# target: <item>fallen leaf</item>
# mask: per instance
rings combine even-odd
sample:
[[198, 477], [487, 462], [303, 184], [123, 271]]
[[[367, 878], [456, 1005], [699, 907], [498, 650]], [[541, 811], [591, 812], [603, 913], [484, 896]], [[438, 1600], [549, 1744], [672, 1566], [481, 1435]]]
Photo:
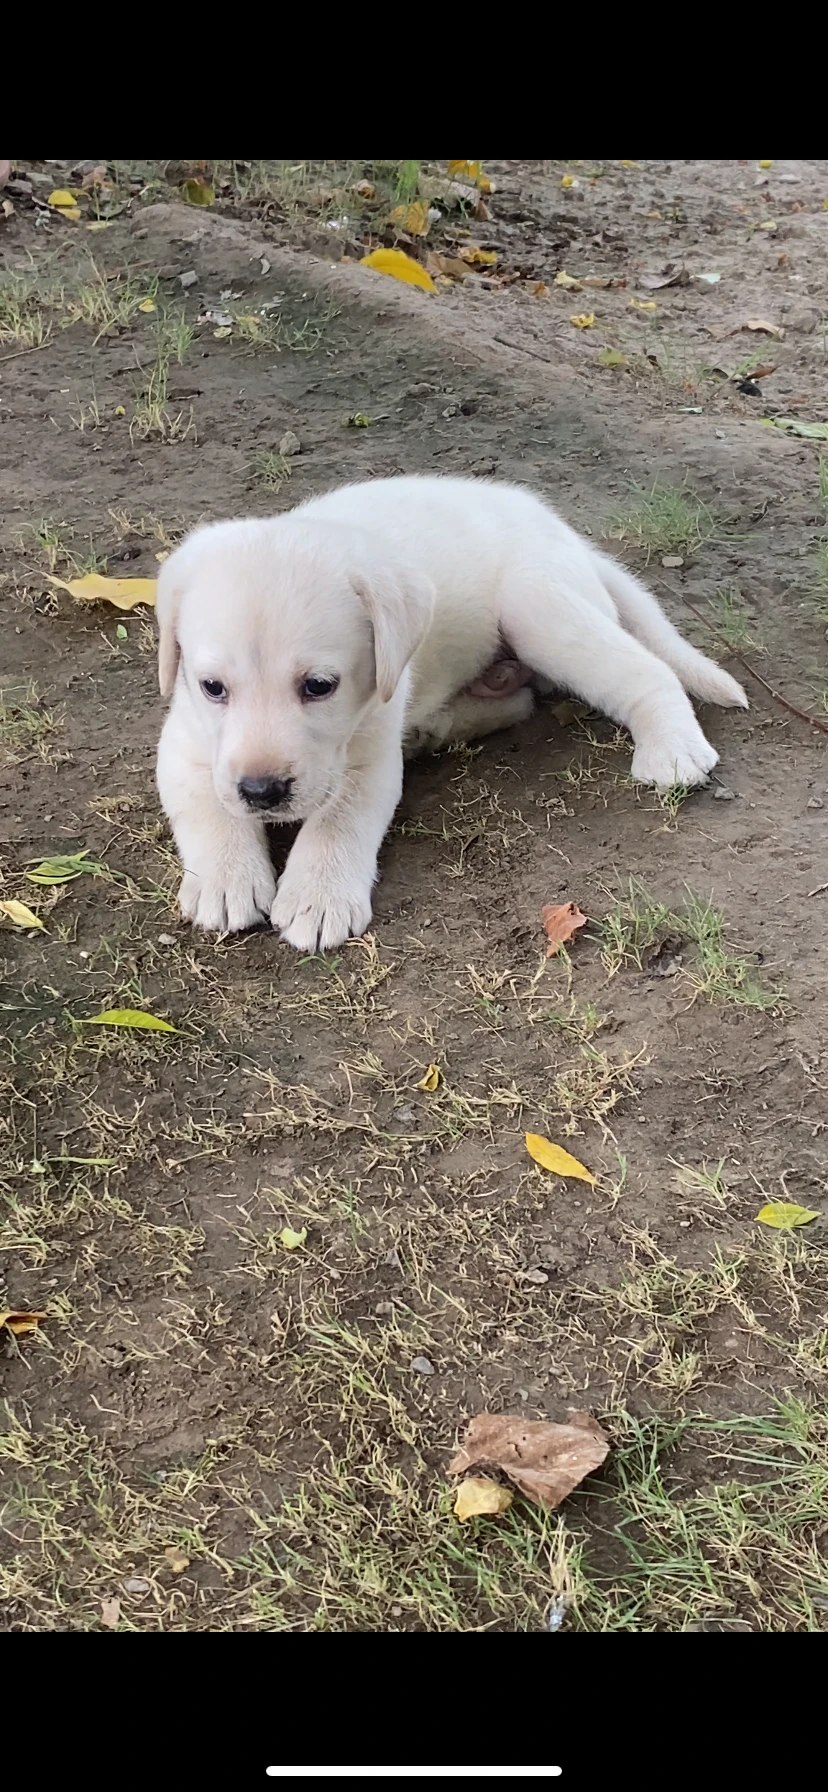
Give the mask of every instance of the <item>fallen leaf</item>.
[[457, 257], [444, 256], [430, 249], [427, 258], [427, 266], [430, 273], [437, 276], [443, 276], [456, 281], [462, 281], [468, 276], [469, 270], [468, 266]]
[[418, 200], [408, 204], [401, 204], [394, 207], [389, 214], [389, 221], [402, 231], [415, 236], [426, 236], [432, 221], [428, 201]]
[[761, 160], [758, 164], [759, 168], [763, 170], [769, 169], [773, 166], [773, 162], [769, 160]]
[[105, 220], [99, 219], [88, 222], [86, 225], [87, 230], [94, 233], [99, 233], [113, 227], [114, 220]]
[[376, 190], [373, 184], [367, 179], [363, 179], [357, 182], [354, 190], [360, 197], [366, 200], [373, 200], [376, 196]]
[[478, 190], [489, 195], [493, 190], [492, 183], [485, 174], [479, 161], [448, 161], [447, 168], [449, 177], [453, 179], [468, 180], [473, 181]]
[[605, 348], [598, 355], [598, 364], [603, 367], [625, 369], [628, 365], [627, 357], [617, 349]]
[[23, 929], [34, 929], [46, 931], [42, 920], [36, 915], [23, 903], [17, 900], [12, 899], [0, 902], [0, 911], [17, 927]]
[[139, 303], [138, 310], [143, 313], [153, 313], [157, 309], [155, 301], [148, 297]]
[[65, 581], [47, 573], [47, 578], [55, 586], [65, 590], [76, 600], [93, 602], [106, 601], [123, 610], [130, 610], [138, 604], [155, 605], [156, 584], [154, 580], [135, 578], [111, 579], [98, 574], [92, 574], [76, 580]]
[[442, 1078], [441, 1072], [439, 1068], [436, 1064], [430, 1064], [427, 1069], [423, 1077], [416, 1086], [425, 1092], [433, 1092], [437, 1090], [440, 1085]]
[[633, 308], [640, 311], [653, 312], [658, 308], [655, 300], [643, 300], [633, 297], [628, 302], [628, 308]]
[[117, 405], [114, 410], [114, 415], [117, 417], [123, 417], [126, 413], [124, 405]]
[[586, 288], [603, 290], [618, 286], [626, 286], [626, 279], [622, 277], [598, 276], [589, 275], [582, 278], [581, 285]]
[[76, 194], [70, 189], [56, 189], [50, 195], [47, 202], [50, 207], [60, 210], [76, 209]]
[[485, 250], [475, 243], [459, 248], [459, 257], [470, 266], [492, 266], [496, 265], [498, 258], [496, 251]]
[[184, 182], [181, 189], [183, 196], [189, 204], [200, 207], [211, 206], [215, 200], [215, 191], [213, 187], [199, 178], [191, 178]]
[[347, 417], [347, 422], [348, 426], [356, 428], [365, 428], [370, 427], [372, 420], [368, 414], [361, 412], [356, 412]]
[[694, 276], [695, 279], [705, 284], [712, 285], [719, 283], [722, 277], [720, 272], [703, 272]]
[[90, 860], [85, 849], [75, 854], [63, 855], [55, 855], [40, 861], [30, 861], [34, 869], [27, 869], [25, 874], [28, 879], [38, 884], [52, 886], [70, 881], [86, 873], [95, 875], [103, 872], [106, 868], [102, 863]]
[[108, 1025], [125, 1029], [162, 1031], [176, 1034], [179, 1030], [167, 1021], [148, 1012], [134, 1009], [111, 1009], [103, 1011], [92, 1017], [82, 1020], [80, 1024], [93, 1025]]
[[573, 901], [562, 905], [544, 905], [541, 911], [541, 919], [549, 943], [546, 955], [548, 959], [557, 953], [562, 945], [568, 942], [582, 926], [586, 925], [588, 919]]
[[534, 284], [531, 289], [533, 297], [542, 298], [549, 296], [549, 288], [544, 282], [540, 281]]
[[104, 1626], [111, 1629], [117, 1628], [120, 1616], [120, 1602], [117, 1597], [112, 1597], [101, 1602], [101, 1621]]
[[112, 184], [109, 180], [106, 166], [102, 164], [97, 164], [83, 175], [82, 185], [83, 189], [87, 189]]
[[115, 631], [116, 639], [123, 641], [128, 639], [128, 632], [126, 628], [123, 624], [118, 624]]
[[569, 320], [572, 325], [579, 329], [587, 329], [593, 327], [596, 321], [596, 315], [592, 312], [588, 313], [578, 314], [571, 315]]
[[747, 321], [739, 328], [750, 331], [766, 333], [780, 340], [784, 340], [784, 329], [768, 321], [761, 319], [752, 319]]
[[782, 1230], [792, 1230], [803, 1226], [820, 1217], [818, 1210], [810, 1210], [796, 1203], [782, 1202], [772, 1202], [763, 1206], [756, 1217], [758, 1221], [772, 1228]]
[[545, 1421], [528, 1421], [519, 1416], [479, 1414], [470, 1421], [463, 1441], [449, 1465], [449, 1474], [463, 1474], [476, 1468], [495, 1467], [505, 1474], [523, 1494], [548, 1509], [554, 1509], [588, 1475], [602, 1464], [609, 1450], [609, 1440], [595, 1419], [585, 1412], [573, 1412], [567, 1424], [555, 1424]]
[[625, 168], [637, 168], [641, 165], [637, 161], [629, 160], [621, 160], [619, 165]]
[[169, 1566], [174, 1574], [181, 1574], [190, 1564], [190, 1558], [176, 1546], [172, 1545], [164, 1548], [164, 1556]]
[[460, 1522], [465, 1522], [472, 1517], [498, 1515], [507, 1511], [513, 1502], [514, 1494], [501, 1484], [486, 1477], [466, 1477], [457, 1489], [453, 1510]]
[[582, 1164], [561, 1147], [553, 1143], [541, 1135], [526, 1133], [525, 1138], [525, 1146], [532, 1159], [546, 1170], [559, 1175], [584, 1181], [595, 1187], [596, 1181], [594, 1175]]
[[788, 434], [812, 440], [828, 440], [828, 423], [807, 423], [795, 418], [777, 418], [767, 420], [774, 427]]
[[[761, 231], [768, 233], [776, 233], [778, 226], [776, 220], [768, 219], [756, 224], [755, 229]], [[796, 207], [791, 209], [797, 209]]]
[[380, 248], [361, 258], [361, 265], [369, 267], [378, 272], [392, 277], [406, 284], [418, 287], [429, 292], [436, 291], [433, 280], [424, 268], [416, 261], [400, 250], [394, 249]]
[[8, 1310], [0, 1312], [0, 1330], [7, 1328], [14, 1336], [22, 1336], [37, 1330], [39, 1322], [48, 1318], [47, 1313], [25, 1310]]
[[565, 270], [561, 270], [556, 275], [554, 279], [554, 284], [568, 290], [580, 290], [582, 285], [581, 280], [571, 276]]
[[305, 1244], [307, 1237], [307, 1228], [303, 1227], [299, 1232], [289, 1227], [284, 1227], [279, 1235], [280, 1244], [288, 1251], [296, 1250]]
[[577, 181], [575, 177], [567, 173], [566, 175], [562, 176], [560, 184], [562, 189], [569, 190], [577, 186]]

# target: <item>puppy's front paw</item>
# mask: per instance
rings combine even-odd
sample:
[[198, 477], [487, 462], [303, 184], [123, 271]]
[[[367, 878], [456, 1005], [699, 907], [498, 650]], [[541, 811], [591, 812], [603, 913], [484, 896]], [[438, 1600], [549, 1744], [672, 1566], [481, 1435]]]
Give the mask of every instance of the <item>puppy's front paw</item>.
[[301, 872], [291, 872], [290, 859], [279, 884], [271, 912], [271, 923], [284, 940], [298, 950], [309, 953], [335, 948], [349, 938], [363, 934], [371, 921], [371, 887], [369, 882], [324, 868], [315, 870], [310, 864]]
[[698, 726], [694, 724], [693, 728], [688, 727], [671, 731], [669, 735], [640, 740], [635, 749], [631, 769], [634, 778], [663, 790], [679, 785], [692, 787], [705, 783], [709, 774], [720, 758], [717, 752], [709, 743]]
[[217, 932], [238, 932], [260, 925], [269, 915], [276, 888], [276, 880], [268, 860], [257, 857], [238, 861], [232, 866], [215, 866], [203, 875], [186, 870], [177, 899], [184, 916], [200, 929]]

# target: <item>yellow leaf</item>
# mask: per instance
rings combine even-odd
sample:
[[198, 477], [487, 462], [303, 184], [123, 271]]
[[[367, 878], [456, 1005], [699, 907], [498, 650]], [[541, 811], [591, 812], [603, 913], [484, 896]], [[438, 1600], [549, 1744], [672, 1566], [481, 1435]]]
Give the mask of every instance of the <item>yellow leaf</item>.
[[625, 160], [621, 159], [620, 166], [628, 168], [636, 168], [640, 165], [637, 161], [629, 160]]
[[486, 1515], [499, 1515], [508, 1510], [514, 1500], [511, 1490], [484, 1476], [471, 1476], [463, 1480], [457, 1490], [453, 1511], [460, 1522], [466, 1522], [470, 1517]]
[[585, 1181], [595, 1187], [596, 1181], [594, 1175], [564, 1149], [540, 1135], [526, 1133], [525, 1138], [526, 1149], [535, 1162], [552, 1173]]
[[215, 192], [214, 188], [201, 180], [196, 178], [191, 178], [184, 182], [181, 190], [187, 202], [193, 205], [203, 207], [212, 205], [215, 200]]
[[569, 275], [564, 269], [555, 275], [554, 285], [570, 290], [580, 290], [582, 285], [580, 280]]
[[0, 1329], [6, 1327], [14, 1336], [20, 1336], [35, 1331], [40, 1321], [44, 1320], [49, 1316], [45, 1313], [26, 1310], [8, 1310], [0, 1312]]
[[772, 1202], [765, 1205], [756, 1216], [758, 1221], [775, 1229], [789, 1230], [801, 1227], [820, 1217], [818, 1210], [810, 1210], [796, 1203], [782, 1202]]
[[138, 307], [139, 312], [150, 313], [155, 312], [157, 308], [154, 300], [148, 297], [141, 301]]
[[435, 1064], [430, 1064], [427, 1069], [424, 1076], [417, 1085], [418, 1088], [427, 1092], [432, 1092], [436, 1091], [440, 1084], [442, 1079], [440, 1068]]
[[279, 1234], [280, 1242], [286, 1250], [291, 1251], [298, 1249], [305, 1244], [307, 1237], [307, 1230], [305, 1226], [298, 1232], [289, 1227], [285, 1227]]
[[112, 1009], [103, 1011], [96, 1015], [83, 1020], [81, 1024], [96, 1025], [109, 1025], [120, 1028], [150, 1030], [177, 1033], [178, 1029], [167, 1021], [145, 1011], [129, 1009]]
[[24, 903], [14, 899], [0, 902], [0, 912], [4, 913], [15, 926], [24, 929], [37, 929], [46, 932], [43, 921], [29, 909]]
[[115, 220], [95, 220], [87, 223], [86, 227], [88, 231], [98, 233], [113, 227]]
[[448, 174], [451, 179], [467, 180], [473, 182], [481, 193], [490, 194], [493, 190], [492, 184], [483, 171], [480, 161], [449, 161], [447, 165]]
[[118, 417], [122, 417], [126, 414], [124, 405], [115, 406], [114, 415]]
[[594, 312], [571, 315], [569, 322], [579, 329], [585, 329], [593, 327], [596, 321], [596, 316]]
[[52, 584], [67, 591], [76, 600], [93, 602], [106, 601], [123, 610], [130, 610], [138, 604], [155, 605], [156, 580], [136, 578], [111, 579], [98, 574], [92, 574], [79, 579], [68, 581], [46, 574]]
[[628, 308], [633, 308], [642, 311], [653, 312], [657, 309], [656, 301], [652, 300], [641, 300], [637, 298], [631, 298], [628, 302]]
[[429, 292], [435, 292], [436, 288], [431, 277], [420, 264], [400, 250], [380, 248], [361, 258], [361, 265], [366, 266], [382, 274], [388, 275], [406, 284], [421, 288]]
[[165, 1548], [164, 1555], [169, 1566], [174, 1574], [181, 1574], [190, 1564], [190, 1558], [176, 1546], [172, 1545]]
[[427, 201], [416, 201], [409, 204], [400, 204], [393, 208], [389, 215], [390, 222], [402, 230], [412, 235], [425, 236], [430, 228], [429, 205]]
[[561, 179], [560, 185], [564, 189], [572, 189], [576, 184], [576, 178], [569, 174], [565, 174]]
[[224, 340], [228, 338], [232, 335], [232, 326], [225, 325], [216, 327], [213, 332], [214, 338], [218, 340]]
[[766, 170], [772, 167], [773, 162], [769, 160], [761, 160], [758, 165], [760, 169]]
[[68, 189], [56, 189], [50, 195], [48, 201], [49, 206], [62, 210], [76, 207], [76, 197], [74, 192]]
[[497, 263], [498, 257], [496, 252], [484, 250], [480, 246], [472, 244], [459, 249], [460, 258], [470, 266], [492, 266]]
[[598, 365], [605, 367], [624, 369], [628, 366], [627, 358], [618, 350], [611, 348], [605, 348], [598, 354]]

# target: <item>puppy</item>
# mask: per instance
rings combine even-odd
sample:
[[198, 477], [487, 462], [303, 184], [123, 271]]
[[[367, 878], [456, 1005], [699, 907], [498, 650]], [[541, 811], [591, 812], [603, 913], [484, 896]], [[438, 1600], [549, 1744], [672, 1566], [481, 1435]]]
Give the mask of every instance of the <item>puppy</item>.
[[[592, 548], [535, 495], [509, 485], [449, 478], [403, 477], [343, 487], [275, 519], [221, 522], [198, 529], [164, 562], [158, 584], [160, 691], [173, 698], [158, 748], [158, 786], [184, 868], [179, 900], [183, 913], [202, 929], [236, 931], [269, 919], [285, 940], [304, 953], [333, 947], [368, 928], [379, 847], [401, 796], [404, 750], [474, 738], [527, 718], [537, 688], [563, 687], [628, 728], [634, 740], [633, 777], [660, 787], [702, 784], [719, 757], [700, 729], [687, 695], [726, 706], [748, 706], [735, 680], [682, 639], [650, 594], [614, 560]], [[274, 821], [303, 823], [276, 889], [264, 825]]]

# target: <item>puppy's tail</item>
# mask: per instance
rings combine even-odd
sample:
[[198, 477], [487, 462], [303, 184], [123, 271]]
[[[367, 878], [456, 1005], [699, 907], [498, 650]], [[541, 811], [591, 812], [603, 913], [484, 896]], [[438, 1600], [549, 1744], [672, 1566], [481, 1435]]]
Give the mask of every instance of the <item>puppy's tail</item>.
[[742, 687], [725, 671], [686, 641], [668, 619], [655, 598], [617, 561], [592, 549], [592, 555], [599, 577], [615, 602], [622, 624], [633, 637], [672, 668], [687, 691], [701, 700], [728, 707], [748, 707], [748, 699]]

